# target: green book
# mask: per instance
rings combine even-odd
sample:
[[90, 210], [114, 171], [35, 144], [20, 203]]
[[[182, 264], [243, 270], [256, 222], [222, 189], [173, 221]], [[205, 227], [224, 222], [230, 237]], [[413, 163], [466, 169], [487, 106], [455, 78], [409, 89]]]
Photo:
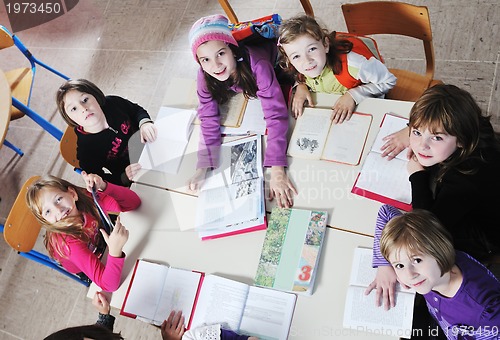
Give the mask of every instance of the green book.
[[327, 212], [311, 210], [275, 208], [271, 213], [255, 279], [255, 285], [286, 291], [307, 294], [312, 294], [322, 246], [326, 228]]

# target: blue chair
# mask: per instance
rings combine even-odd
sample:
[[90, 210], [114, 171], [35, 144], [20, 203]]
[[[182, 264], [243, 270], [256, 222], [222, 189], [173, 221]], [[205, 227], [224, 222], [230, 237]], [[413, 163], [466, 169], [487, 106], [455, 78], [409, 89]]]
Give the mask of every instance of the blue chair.
[[[67, 76], [38, 60], [18, 38], [10, 32], [4, 26], [0, 25], [0, 50], [15, 46], [26, 57], [30, 64], [30, 67], [26, 67], [18, 68], [5, 72], [6, 77], [11, 89], [12, 99], [11, 120], [19, 119], [25, 115], [29, 116], [34, 121], [58, 140], [61, 140], [63, 133], [57, 128], [37, 113], [30, 108], [30, 103], [37, 66], [37, 65], [51, 72], [65, 80], [70, 79]], [[15, 151], [22, 156], [22, 151], [12, 146], [12, 144], [5, 140], [4, 145], [11, 147]]]
[[26, 203], [25, 198], [28, 187], [40, 177], [38, 176], [33, 176], [24, 183], [13, 205], [4, 225], [0, 225], [0, 231], [4, 233], [4, 238], [8, 245], [18, 252], [19, 255], [49, 267], [67, 276], [88, 287], [91, 283], [89, 279], [85, 277], [81, 277], [67, 271], [53, 259], [46, 255], [34, 250], [33, 249], [41, 229], [41, 226], [29, 209]]

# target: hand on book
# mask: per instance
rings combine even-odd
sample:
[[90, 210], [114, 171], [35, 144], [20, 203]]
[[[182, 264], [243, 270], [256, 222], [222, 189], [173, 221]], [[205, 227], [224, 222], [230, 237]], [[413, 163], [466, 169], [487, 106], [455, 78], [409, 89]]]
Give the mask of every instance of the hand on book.
[[383, 140], [385, 142], [381, 148], [382, 153], [381, 157], [388, 157], [388, 160], [392, 160], [394, 158], [407, 147], [409, 146], [409, 129], [410, 128], [406, 127], [394, 133], [392, 133], [384, 137]]
[[167, 319], [162, 322], [161, 329], [162, 340], [177, 340], [181, 339], [185, 331], [184, 326], [184, 316], [182, 316], [182, 311], [171, 311]]
[[332, 108], [332, 114], [331, 118], [334, 124], [340, 124], [344, 122], [344, 120], [349, 120], [353, 114], [356, 104], [352, 96], [347, 92], [339, 98], [336, 102]]
[[396, 274], [392, 266], [379, 266], [377, 269], [377, 273], [374, 281], [369, 285], [365, 291], [365, 295], [368, 295], [374, 288], [376, 291], [376, 297], [375, 299], [377, 307], [383, 305], [385, 310], [389, 310], [390, 308], [395, 307], [396, 302], [395, 299], [395, 293], [397, 278]]
[[314, 107], [314, 103], [310, 92], [306, 84], [298, 84], [296, 87], [295, 93], [292, 100], [292, 113], [294, 116], [296, 118], [302, 115], [306, 101], [307, 101], [309, 107]]
[[129, 236], [128, 230], [121, 224], [120, 220], [120, 216], [118, 216], [114, 228], [109, 236], [104, 229], [100, 229], [102, 235], [105, 241], [108, 246], [108, 254], [113, 257], [118, 257], [116, 258], [122, 257], [122, 251], [123, 247], [127, 241]]
[[141, 142], [143, 143], [150, 142], [154, 142], [156, 139], [158, 133], [157, 129], [153, 123], [151, 122], [146, 122], [140, 126], [140, 130]]
[[204, 181], [206, 175], [207, 169], [208, 168], [201, 168], [196, 170], [195, 174], [189, 179], [188, 184], [188, 189], [193, 192], [198, 192], [200, 189]]
[[107, 186], [107, 182], [102, 179], [99, 175], [93, 174], [88, 174], [84, 171], [82, 171], [81, 174], [85, 183], [85, 188], [86, 186], [87, 191], [92, 192], [92, 188], [95, 186], [96, 189], [100, 191], [104, 191], [105, 190]]
[[280, 208], [289, 208], [293, 206], [293, 195], [297, 195], [297, 191], [291, 182], [286, 173], [284, 167], [280, 166], [273, 166], [271, 169], [271, 176], [269, 192], [269, 200], [272, 201], [275, 197]]
[[127, 177], [130, 181], [132, 181], [142, 167], [139, 163], [132, 163], [125, 168], [125, 172]]

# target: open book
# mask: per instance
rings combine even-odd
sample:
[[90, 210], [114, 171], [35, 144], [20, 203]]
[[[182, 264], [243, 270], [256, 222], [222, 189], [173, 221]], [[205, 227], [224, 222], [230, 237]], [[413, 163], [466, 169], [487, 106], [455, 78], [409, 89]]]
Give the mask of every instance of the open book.
[[352, 193], [356, 194], [385, 203], [390, 204], [400, 209], [407, 211], [411, 210], [411, 187], [407, 167], [408, 160], [406, 158], [407, 150], [402, 151], [397, 157], [390, 161], [385, 157], [381, 157], [381, 147], [384, 143], [383, 138], [389, 134], [399, 131], [407, 126], [408, 119], [391, 114], [386, 114], [383, 120], [375, 141], [365, 160], [360, 173], [352, 189]]
[[299, 293], [312, 294], [326, 227], [327, 213], [322, 211], [282, 208], [275, 207], [271, 214], [263, 245], [255, 279], [255, 285]]
[[265, 229], [264, 216], [265, 216], [261, 142], [260, 136], [252, 136], [234, 141], [222, 144], [220, 153], [221, 165], [216, 169], [209, 172], [199, 192], [195, 227], [200, 233], [201, 239], [206, 239], [232, 235], [236, 232], [240, 233], [257, 230]]
[[349, 121], [345, 121], [341, 124], [333, 124], [330, 118], [332, 113], [331, 109], [310, 108], [306, 107], [302, 115], [298, 117], [291, 137], [288, 149], [288, 154], [293, 157], [319, 160], [319, 159], [355, 165], [359, 164], [372, 119], [371, 115], [360, 113], [354, 113]]
[[196, 114], [195, 110], [173, 108], [169, 107], [161, 107], [159, 112], [155, 121], [155, 125], [158, 131], [157, 138], [154, 142], [145, 144], [139, 159], [138, 163], [145, 169], [160, 171], [171, 174], [177, 174], [181, 162], [193, 128], [192, 123]]
[[166, 319], [172, 310], [181, 310], [185, 318], [185, 328], [194, 329], [203, 325], [219, 323], [225, 328], [239, 333], [258, 337], [264, 339], [287, 339], [295, 305], [296, 295], [288, 293], [252, 286], [217, 276], [181, 269], [174, 268], [142, 260], [138, 260], [121, 310], [121, 314], [159, 325]]
[[364, 294], [367, 287], [374, 279], [376, 274], [376, 268], [372, 268], [372, 249], [357, 247], [354, 252], [354, 256], [349, 285], [347, 292], [344, 314], [343, 326], [346, 328], [378, 330], [382, 334], [410, 338], [413, 315], [413, 311], [415, 292], [411, 290], [401, 289], [398, 284], [396, 295], [396, 306], [386, 311], [383, 306], [377, 307], [375, 303], [376, 292], [372, 291], [368, 296]]

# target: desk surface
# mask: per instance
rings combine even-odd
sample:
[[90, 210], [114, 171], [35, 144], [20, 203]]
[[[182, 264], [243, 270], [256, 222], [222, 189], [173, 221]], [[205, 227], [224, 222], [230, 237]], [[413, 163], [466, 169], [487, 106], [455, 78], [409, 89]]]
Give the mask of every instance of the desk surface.
[[10, 121], [11, 113], [10, 114], [11, 106], [11, 90], [5, 75], [1, 69], [0, 72], [0, 148], [2, 146], [6, 135]]
[[[412, 102], [408, 102], [371, 98], [367, 98], [357, 108], [358, 112], [371, 114], [373, 118], [361, 160], [359, 165], [355, 166], [325, 161], [314, 161], [289, 157], [288, 173], [298, 191], [294, 204], [297, 208], [325, 210], [329, 212], [329, 218], [328, 225], [341, 229], [347, 230], [367, 235], [373, 235], [375, 217], [381, 203], [351, 193], [352, 188], [363, 163], [377, 135], [384, 114], [390, 112], [407, 117], [413, 104]], [[135, 179], [137, 183], [147, 184], [179, 192], [194, 194], [187, 189], [186, 183], [195, 172], [200, 129], [198, 124], [193, 132], [177, 175], [170, 175], [155, 171], [141, 171]], [[316, 94], [317, 107], [330, 107], [339, 96], [326, 94]], [[271, 211], [275, 202], [266, 202], [266, 210]], [[266, 172], [266, 179], [270, 178], [269, 168]]]
[[[139, 184], [133, 184], [132, 189], [138, 193], [142, 200], [142, 205], [138, 210], [121, 214], [122, 223], [129, 229], [129, 239], [124, 248], [127, 257], [122, 275], [122, 285], [112, 296], [111, 305], [120, 309], [125, 295], [136, 259], [142, 258], [168, 264], [175, 267], [196, 270], [215, 274], [252, 285], [257, 268], [265, 231], [261, 231], [209, 241], [201, 241], [194, 230], [180, 231], [179, 226], [186, 228], [194, 219], [196, 198], [182, 194]], [[353, 339], [362, 336], [368, 339], [379, 339], [388, 338], [342, 328], [342, 323], [345, 300], [354, 248], [358, 246], [371, 247], [373, 238], [335, 229], [328, 228], [316, 280], [316, 287], [312, 296], [299, 296], [297, 302], [290, 333], [290, 339], [306, 339], [311, 340], [325, 338]], [[93, 283], [87, 295], [90, 299], [98, 288]]]

